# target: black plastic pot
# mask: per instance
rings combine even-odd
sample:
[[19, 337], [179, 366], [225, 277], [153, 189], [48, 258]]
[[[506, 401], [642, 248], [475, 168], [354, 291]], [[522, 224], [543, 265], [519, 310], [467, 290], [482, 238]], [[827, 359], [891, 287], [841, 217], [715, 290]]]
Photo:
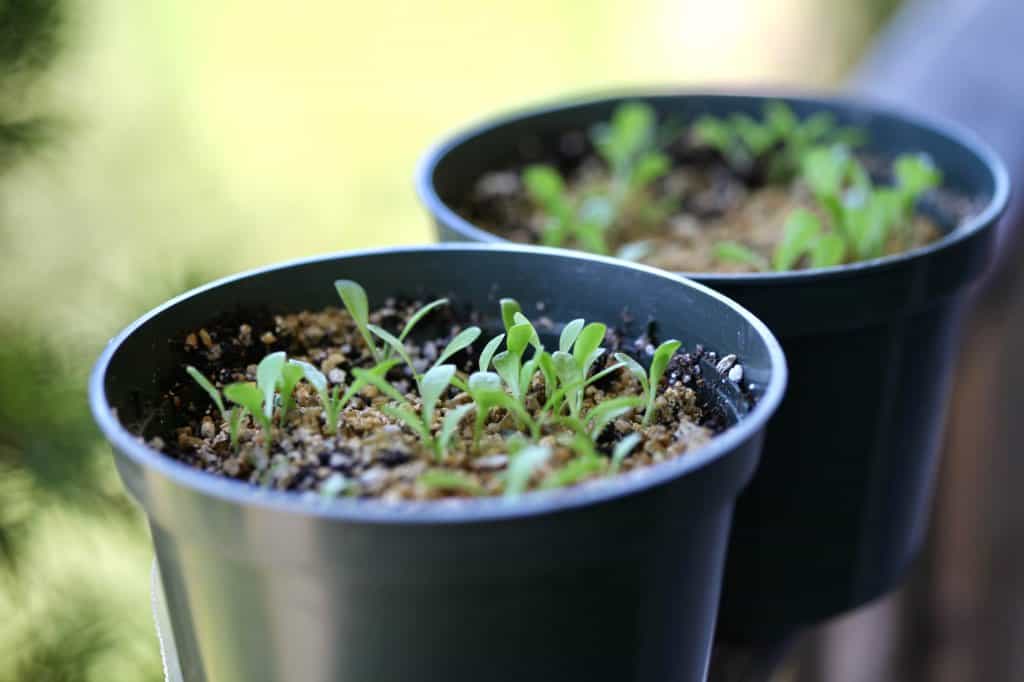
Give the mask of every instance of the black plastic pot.
[[[234, 276], [189, 293], [143, 316], [113, 340], [97, 362], [89, 387], [94, 417], [113, 446], [122, 479], [148, 515], [184, 680], [220, 682], [382, 680], [397, 682], [506, 680], [585, 681], [702, 681], [713, 630], [733, 502], [756, 468], [764, 427], [783, 396], [786, 371], [779, 344], [757, 319], [715, 291], [655, 270], [554, 250], [453, 245], [445, 247], [403, 248], [320, 257]], [[589, 486], [559, 492], [530, 494], [515, 503], [486, 498], [455, 505], [436, 502], [394, 505], [372, 500], [342, 499], [320, 504], [200, 472], [151, 450], [121, 425], [140, 422], [185, 358], [169, 341], [227, 311], [266, 307], [279, 312], [337, 304], [331, 283], [341, 276], [361, 281], [377, 305], [388, 295], [446, 295], [485, 312], [497, 311], [497, 296], [515, 296], [528, 311], [543, 302], [545, 315], [558, 322], [577, 317], [615, 321], [627, 310], [640, 325], [655, 318], [663, 335], [738, 354], [761, 398], [751, 410], [733, 385], [712, 378], [708, 396], [738, 421], [705, 447], [676, 460]]]
[[759, 118], [766, 100], [782, 99], [801, 116], [824, 110], [868, 132], [868, 149], [882, 153], [927, 152], [944, 173], [944, 185], [977, 201], [978, 212], [938, 242], [903, 254], [842, 267], [774, 274], [739, 275], [683, 273], [739, 301], [766, 322], [780, 338], [790, 364], [791, 380], [786, 400], [770, 426], [763, 462], [752, 484], [739, 501], [732, 535], [720, 619], [720, 631], [733, 638], [775, 637], [787, 629], [814, 622], [855, 607], [891, 589], [900, 579], [924, 538], [952, 368], [955, 364], [965, 292], [988, 264], [996, 222], [1007, 204], [1008, 182], [1004, 167], [990, 149], [964, 130], [842, 100], [768, 96], [642, 92], [535, 109], [476, 127], [443, 142], [424, 157], [416, 178], [419, 195], [434, 218], [442, 239], [496, 242], [502, 239], [467, 222], [453, 211], [483, 173], [538, 159], [566, 132], [604, 121], [623, 100], [643, 99], [665, 116], [688, 122], [703, 114], [746, 112]]

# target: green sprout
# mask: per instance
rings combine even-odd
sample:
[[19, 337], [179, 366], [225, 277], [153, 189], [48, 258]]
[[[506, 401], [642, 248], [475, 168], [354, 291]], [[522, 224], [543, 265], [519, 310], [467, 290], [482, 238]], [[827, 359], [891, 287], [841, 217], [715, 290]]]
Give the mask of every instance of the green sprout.
[[579, 418], [586, 380], [593, 365], [606, 350], [600, 347], [606, 332], [606, 325], [594, 322], [581, 327], [571, 343], [567, 343], [575, 329], [573, 329], [567, 338], [564, 334], [560, 342], [560, 350], [552, 354], [552, 362], [560, 383], [566, 390], [565, 396], [571, 416]]
[[618, 472], [623, 462], [641, 440], [640, 434], [634, 432], [626, 436], [616, 443], [612, 451], [611, 463], [609, 471], [612, 475]]
[[476, 416], [473, 440], [474, 448], [478, 445], [484, 424], [491, 410], [495, 408], [502, 408], [514, 415], [520, 424], [530, 429], [531, 433], [535, 435], [539, 434], [539, 425], [529, 414], [521, 403], [505, 392], [501, 378], [497, 373], [477, 371], [471, 374], [467, 384], [467, 389], [476, 406]]
[[537, 445], [530, 445], [509, 456], [510, 458], [508, 468], [505, 474], [504, 498], [509, 499], [514, 499], [520, 496], [528, 488], [530, 480], [538, 469], [542, 467], [552, 455], [551, 449], [545, 446]]
[[[609, 254], [608, 235], [622, 219], [627, 207], [638, 203], [635, 199], [647, 192], [648, 188], [671, 169], [670, 159], [659, 148], [657, 119], [653, 107], [639, 102], [627, 102], [616, 108], [610, 121], [595, 126], [590, 136], [596, 150], [609, 169], [610, 179], [606, 187], [594, 188], [575, 196], [567, 189], [565, 181], [556, 168], [543, 164], [530, 165], [522, 172], [522, 182], [527, 196], [543, 212], [545, 220], [541, 233], [541, 243], [551, 246], [560, 246], [571, 241], [586, 251]], [[647, 220], [657, 220], [669, 206], [653, 206], [647, 201]]]
[[[341, 386], [336, 384], [333, 390], [329, 388], [327, 378], [321, 371], [311, 364], [293, 359], [288, 362], [301, 369], [306, 380], [311, 384], [318, 395], [322, 404], [326, 431], [330, 436], [336, 433], [339, 416], [347, 400], [339, 397]], [[346, 394], [349, 399], [351, 394]]]
[[762, 122], [747, 114], [739, 113], [723, 118], [708, 115], [700, 117], [693, 125], [693, 134], [696, 141], [717, 151], [731, 168], [742, 171], [750, 170], [757, 162], [764, 162], [768, 179], [775, 182], [786, 181], [799, 173], [804, 156], [815, 146], [840, 144], [851, 148], [863, 143], [864, 133], [858, 128], [837, 126], [834, 118], [829, 112], [818, 112], [800, 121], [788, 105], [779, 100], [765, 104]]
[[440, 469], [430, 469], [422, 473], [416, 482], [434, 490], [463, 492], [472, 496], [479, 496], [485, 494], [483, 488], [473, 479], [462, 473]]
[[[374, 366], [351, 368], [352, 380], [342, 395], [342, 385], [332, 387], [324, 373], [310, 362], [288, 358], [283, 350], [266, 355], [256, 366], [256, 381], [229, 384], [221, 392], [192, 366], [186, 369], [231, 424], [233, 445], [237, 445], [238, 424], [249, 413], [262, 429], [266, 456], [258, 466], [264, 484], [273, 485], [286, 465], [283, 454], [270, 457], [276, 408], [282, 430], [295, 404], [295, 389], [303, 378], [312, 386], [321, 404], [325, 434], [336, 434], [344, 407], [365, 388], [372, 386], [387, 400], [375, 402], [381, 412], [413, 433], [439, 464], [449, 459], [453, 440], [463, 420], [475, 410], [472, 449], [478, 451], [484, 426], [494, 409], [502, 409], [521, 431], [502, 435], [510, 458], [504, 477], [504, 495], [510, 499], [522, 494], [552, 455], [550, 447], [539, 442], [552, 437], [575, 454], [566, 465], [547, 473], [539, 483], [542, 488], [562, 487], [617, 469], [641, 438], [633, 433], [614, 444], [610, 458], [598, 450], [598, 443], [615, 420], [645, 406], [644, 424], [652, 419], [657, 388], [679, 341], [664, 342], [657, 350], [648, 373], [629, 357], [616, 353], [617, 361], [596, 372], [594, 368], [606, 351], [601, 345], [607, 332], [605, 325], [574, 318], [563, 326], [555, 353], [546, 351], [538, 333], [515, 299], [501, 299], [500, 308], [505, 331], [490, 340], [479, 355], [478, 369], [463, 380], [454, 364], [443, 362], [478, 340], [481, 329], [472, 326], [457, 333], [423, 374], [414, 372], [419, 399], [406, 395], [388, 381], [388, 373], [401, 362], [414, 366], [403, 340], [430, 311], [449, 302], [440, 298], [415, 311], [398, 337], [370, 323], [362, 286], [342, 280], [338, 288], [357, 323], [369, 337], [383, 340], [380, 350], [371, 346], [371, 354], [379, 359]], [[642, 396], [629, 395], [611, 398], [584, 409], [584, 392], [588, 385], [624, 368], [637, 373], [645, 391]], [[417, 483], [436, 490], [478, 495], [487, 494], [477, 481], [457, 472], [433, 468], [417, 478]], [[349, 481], [339, 474], [322, 483], [321, 491], [326, 500], [350, 490]], [[451, 387], [464, 391], [472, 401], [449, 408], [441, 407]], [[544, 381], [544, 404], [538, 404], [534, 384], [539, 372]], [[227, 411], [224, 398], [237, 406]], [[551, 429], [560, 426], [569, 432]]]
[[890, 238], [899, 238], [905, 247], [911, 243], [911, 231], [915, 206], [921, 196], [941, 183], [941, 173], [928, 158], [920, 155], [901, 155], [893, 161], [894, 186], [875, 186], [865, 168], [845, 146], [811, 148], [802, 160], [802, 178], [813, 194], [820, 213], [826, 218], [831, 229], [826, 230], [820, 216], [806, 209], [797, 209], [786, 219], [781, 240], [774, 250], [770, 264], [760, 254], [737, 242], [723, 242], [715, 245], [715, 255], [719, 260], [743, 263], [759, 271], [769, 270], [788, 271], [805, 262], [812, 268], [832, 267], [851, 260], [864, 260], [883, 256]]
[[335, 287], [346, 308], [356, 325], [358, 330], [375, 361], [379, 362], [384, 359], [382, 352], [378, 349], [369, 330], [369, 312], [368, 299], [365, 289], [356, 281], [341, 279], [335, 281]]
[[409, 401], [382, 376], [360, 369], [353, 370], [356, 377], [376, 387], [393, 400], [397, 404], [381, 406], [381, 412], [406, 424], [435, 455], [436, 459], [443, 460], [450, 446], [450, 441], [462, 419], [475, 405], [463, 405], [449, 411], [445, 416], [437, 436], [433, 435], [432, 429], [437, 403], [452, 382], [456, 371], [455, 365], [442, 365], [433, 367], [424, 374], [419, 383], [421, 405], [420, 414], [416, 413]]
[[642, 423], [646, 427], [653, 420], [658, 387], [671, 359], [681, 345], [680, 341], [673, 339], [661, 343], [655, 351], [648, 372], [635, 359], [623, 353], [617, 353], [615, 356], [617, 360], [628, 368], [640, 382], [645, 396], [645, 411]]
[[262, 428], [264, 435], [264, 443], [268, 451], [272, 440], [272, 420], [267, 415], [263, 407], [264, 395], [257, 385], [249, 382], [238, 382], [224, 387], [223, 392], [227, 399], [248, 411]]
[[190, 365], [186, 367], [186, 371], [209, 396], [216, 406], [222, 417], [229, 425], [230, 444], [233, 449], [237, 449], [239, 440], [240, 424], [246, 413], [246, 408], [240, 407], [226, 409], [221, 394], [210, 381], [195, 368]]

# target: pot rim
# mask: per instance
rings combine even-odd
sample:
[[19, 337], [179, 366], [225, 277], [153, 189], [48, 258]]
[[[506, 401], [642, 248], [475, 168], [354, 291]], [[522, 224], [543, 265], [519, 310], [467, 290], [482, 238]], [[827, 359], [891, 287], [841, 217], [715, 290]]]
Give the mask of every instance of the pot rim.
[[433, 180], [435, 169], [451, 151], [503, 126], [526, 118], [541, 116], [569, 109], [624, 100], [640, 100], [658, 97], [709, 99], [758, 98], [768, 101], [781, 100], [828, 108], [840, 108], [854, 113], [885, 116], [901, 120], [928, 132], [950, 139], [978, 158], [992, 177], [993, 193], [983, 209], [934, 242], [900, 253], [838, 266], [779, 272], [753, 273], [675, 272], [687, 278], [697, 278], [712, 285], [776, 285], [819, 281], [856, 275], [869, 271], [895, 268], [914, 259], [928, 256], [960, 243], [981, 230], [994, 224], [1008, 205], [1010, 194], [1009, 176], [1004, 163], [993, 149], [969, 128], [942, 118], [915, 113], [863, 96], [854, 97], [821, 92], [780, 89], [756, 89], [730, 88], [690, 89], [667, 86], [623, 88], [588, 93], [548, 100], [482, 119], [449, 133], [420, 157], [414, 176], [415, 190], [420, 200], [432, 215], [462, 235], [484, 243], [507, 243], [507, 240], [476, 226], [456, 213], [437, 193]]
[[[787, 377], [787, 366], [781, 346], [771, 331], [758, 318], [734, 301], [700, 284], [665, 271], [612, 258], [543, 247], [502, 244], [476, 244], [456, 243], [440, 245], [385, 247], [331, 253], [295, 259], [231, 275], [183, 293], [142, 315], [110, 340], [95, 363], [89, 378], [89, 403], [93, 418], [114, 450], [115, 457], [122, 456], [181, 485], [226, 502], [349, 522], [408, 524], [459, 523], [516, 519], [562, 511], [613, 500], [652, 488], [702, 468], [731, 453], [762, 431], [783, 398]], [[104, 387], [108, 366], [124, 342], [137, 330], [161, 314], [211, 290], [251, 277], [318, 262], [413, 252], [428, 254], [439, 251], [486, 252], [549, 256], [580, 261], [597, 262], [627, 268], [674, 281], [737, 312], [765, 344], [771, 363], [772, 375], [756, 405], [740, 421], [687, 455], [647, 468], [616, 475], [596, 484], [553, 491], [533, 491], [512, 502], [499, 497], [460, 500], [456, 505], [432, 500], [401, 503], [340, 498], [329, 501], [307, 502], [297, 493], [263, 489], [250, 483], [221, 477], [193, 468], [149, 447], [125, 428], [114, 415]]]

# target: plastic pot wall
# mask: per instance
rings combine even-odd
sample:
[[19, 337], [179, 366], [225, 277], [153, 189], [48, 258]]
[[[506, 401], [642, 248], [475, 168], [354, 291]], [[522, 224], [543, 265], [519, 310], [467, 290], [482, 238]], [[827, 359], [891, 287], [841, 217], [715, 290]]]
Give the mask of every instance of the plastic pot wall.
[[644, 99], [664, 116], [688, 122], [700, 115], [744, 112], [759, 117], [767, 100], [785, 99], [800, 116], [826, 109], [842, 122], [863, 127], [870, 138], [867, 149], [883, 153], [927, 152], [944, 173], [944, 185], [974, 199], [978, 211], [938, 243], [898, 256], [831, 269], [760, 275], [685, 274], [726, 294], [757, 314], [780, 338], [791, 366], [790, 388], [777, 417], [770, 424], [763, 461], [752, 485], [740, 499], [733, 528], [720, 619], [721, 632], [736, 639], [764, 638], [847, 611], [895, 587], [924, 539], [951, 375], [956, 360], [964, 296], [988, 263], [996, 222], [1007, 202], [1008, 183], [1001, 163], [988, 148], [965, 131], [841, 100], [706, 94], [647, 93], [630, 94], [533, 110], [480, 126], [443, 142], [422, 160], [416, 185], [444, 240], [502, 241], [497, 236], [469, 224], [452, 210], [483, 173], [541, 159], [565, 131], [585, 129], [604, 119], [625, 99]]
[[[713, 631], [728, 534], [735, 499], [756, 468], [766, 421], [781, 399], [786, 371], [778, 343], [754, 317], [717, 293], [658, 271], [554, 251], [457, 246], [390, 250], [322, 257], [236, 276], [189, 293], [144, 316], [111, 342], [96, 365], [89, 389], [94, 415], [113, 447], [122, 480], [147, 513], [184, 680], [210, 682], [385, 680], [396, 682], [506, 680], [702, 681]], [[197, 471], [148, 449], [120, 424], [140, 421], [170, 379], [181, 374], [182, 353], [170, 341], [228, 311], [266, 307], [277, 313], [337, 304], [332, 284], [340, 276], [362, 282], [375, 305], [391, 294], [447, 296], [497, 316], [497, 297], [516, 296], [528, 312], [545, 303], [544, 314], [558, 322], [577, 317], [615, 321], [626, 311], [639, 322], [658, 319], [662, 334], [738, 354], [762, 397], [749, 413], [732, 385], [713, 384], [710, 395], [739, 422], [710, 444], [678, 460], [581, 488], [528, 495], [515, 502], [492, 499], [453, 504], [421, 502], [390, 506], [379, 501], [343, 499], [310, 505], [287, 493], [260, 489]]]

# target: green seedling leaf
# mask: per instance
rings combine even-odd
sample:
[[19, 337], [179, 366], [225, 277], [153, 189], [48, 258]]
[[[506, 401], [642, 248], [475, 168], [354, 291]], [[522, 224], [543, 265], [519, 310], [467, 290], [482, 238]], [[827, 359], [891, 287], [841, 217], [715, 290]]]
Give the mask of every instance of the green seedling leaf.
[[545, 350], [537, 354], [537, 361], [545, 382], [545, 392], [546, 398], [550, 398], [552, 393], [555, 389], [557, 384], [557, 373], [554, 367], [551, 354], [547, 353]]
[[499, 302], [503, 324], [507, 332], [515, 323], [515, 314], [522, 312], [520, 304], [515, 299], [507, 298], [503, 298]]
[[241, 422], [248, 413], [246, 408], [239, 406], [228, 411], [229, 435], [232, 448], [236, 450], [238, 449]]
[[544, 446], [532, 445], [521, 450], [511, 458], [505, 478], [504, 498], [513, 499], [521, 495], [528, 487], [531, 478], [537, 470], [545, 464], [552, 454], [550, 448]]
[[339, 400], [340, 386], [335, 386], [333, 390], [329, 390], [328, 381], [326, 377], [321, 371], [311, 364], [293, 359], [289, 363], [302, 369], [304, 377], [315, 388], [323, 407], [326, 433], [333, 435], [336, 431], [338, 419], [342, 409], [354, 393], [347, 395], [343, 400]]
[[195, 368], [190, 365], [186, 367], [186, 371], [209, 396], [222, 416], [226, 418], [227, 413], [220, 393], [210, 381]]
[[512, 393], [512, 395], [517, 401], [522, 399], [519, 382], [520, 376], [521, 362], [519, 356], [509, 351], [505, 351], [496, 355], [492, 361], [495, 370]]
[[513, 315], [514, 324], [517, 325], [524, 324], [530, 327], [531, 333], [529, 341], [529, 344], [539, 351], [544, 351], [543, 345], [540, 340], [539, 335], [528, 318], [520, 312], [518, 312]]
[[520, 371], [519, 384], [522, 392], [522, 396], [524, 400], [529, 391], [534, 376], [539, 366], [539, 355], [536, 354], [531, 360], [523, 364]]
[[565, 211], [565, 198], [566, 190], [564, 182], [558, 171], [553, 166], [537, 164], [529, 166], [522, 172], [522, 180], [526, 193], [531, 200], [542, 207], [549, 214], [558, 215]]
[[406, 403], [407, 399], [382, 376], [372, 370], [367, 370], [360, 368], [355, 368], [352, 371], [354, 377], [365, 385], [371, 385], [375, 387], [388, 397], [399, 403]]
[[464, 474], [440, 469], [432, 469], [426, 471], [417, 478], [417, 482], [428, 488], [444, 491], [460, 492], [475, 496], [483, 495], [485, 491], [476, 481]]
[[423, 421], [408, 405], [403, 404], [401, 405], [385, 405], [380, 407], [381, 412], [390, 417], [405, 423], [422, 441], [430, 446], [432, 445], [432, 435], [429, 428]]
[[654, 415], [657, 391], [665, 371], [671, 359], [681, 345], [680, 341], [671, 338], [659, 345], [653, 356], [649, 370], [647, 402], [643, 422], [644, 427], [649, 425]]
[[403, 342], [386, 330], [376, 325], [368, 325], [368, 330], [387, 344], [390, 349], [398, 354], [401, 359], [406, 363], [412, 371], [417, 374], [411, 358], [406, 350]]
[[773, 130], [768, 126], [762, 126], [749, 115], [740, 113], [730, 117], [730, 122], [736, 134], [753, 156], [761, 156], [775, 144], [776, 136]]
[[802, 177], [815, 195], [819, 200], [824, 197], [838, 197], [841, 193], [843, 185], [848, 173], [850, 162], [850, 153], [843, 147], [835, 146], [833, 147], [819, 147], [809, 150], [802, 159]]
[[915, 199], [920, 195], [938, 186], [941, 182], [942, 173], [925, 154], [904, 154], [897, 157], [893, 163], [893, 172], [900, 190]]
[[468, 386], [469, 392], [477, 406], [476, 420], [474, 430], [474, 445], [478, 442], [483, 425], [491, 409], [495, 407], [501, 407], [513, 413], [522, 423], [530, 428], [531, 432], [537, 432], [538, 425], [529, 415], [520, 403], [504, 392], [500, 375], [489, 372], [476, 372], [469, 376]]
[[451, 440], [461, 422], [470, 411], [477, 407], [471, 403], [469, 404], [461, 405], [447, 412], [442, 421], [442, 425], [439, 434], [436, 439], [437, 453], [438, 459], [443, 459], [450, 445]]
[[817, 216], [805, 209], [797, 209], [789, 217], [784, 227], [783, 238], [776, 248], [773, 258], [773, 268], [777, 271], [784, 271], [792, 269], [803, 256], [810, 251], [811, 247], [821, 234], [821, 225]]
[[540, 484], [541, 489], [552, 489], [572, 485], [601, 472], [605, 466], [605, 460], [596, 454], [587, 456], [580, 456], [570, 461], [562, 468], [547, 475]]
[[593, 322], [585, 326], [578, 335], [574, 344], [572, 354], [576, 361], [582, 369], [587, 361], [600, 345], [603, 341], [606, 333], [606, 325], [599, 322]]
[[[354, 372], [355, 379], [349, 386], [339, 402], [341, 406], [347, 404], [349, 400], [361, 391], [367, 384], [366, 380], [360, 379]], [[383, 379], [390, 370], [400, 362], [396, 358], [382, 361], [368, 371]], [[361, 369], [360, 372], [367, 371]]]
[[741, 243], [733, 241], [723, 241], [714, 245], [714, 253], [716, 258], [721, 261], [738, 263], [752, 267], [758, 271], [765, 271], [771, 268], [768, 261], [765, 257]]
[[560, 335], [559, 342], [559, 351], [565, 353], [569, 352], [585, 325], [585, 320], [581, 318], [576, 318], [565, 325]]
[[508, 333], [506, 343], [509, 353], [520, 359], [535, 333], [532, 325], [527, 322], [514, 324], [508, 328]]
[[438, 307], [449, 303], [449, 299], [445, 298], [441, 298], [431, 302], [418, 309], [408, 320], [398, 338], [403, 342], [415, 327], [425, 316]]
[[607, 400], [595, 406], [589, 410], [585, 418], [590, 427], [589, 434], [591, 439], [597, 440], [608, 425], [616, 419], [629, 413], [635, 408], [643, 405], [645, 400], [632, 396], [622, 396]]
[[263, 409], [263, 392], [254, 384], [246, 382], [229, 384], [224, 389], [224, 396], [230, 401], [242, 407], [254, 417], [264, 430], [266, 443], [269, 449], [272, 427], [270, 417], [266, 415]]
[[495, 353], [505, 337], [504, 332], [490, 340], [485, 346], [479, 357], [478, 366], [478, 371], [486, 372]]
[[293, 392], [295, 388], [304, 375], [304, 371], [302, 367], [291, 363], [287, 363], [281, 368], [278, 388], [281, 400], [280, 421], [281, 426], [284, 426], [288, 414], [294, 406]]
[[783, 138], [789, 137], [797, 129], [799, 122], [792, 110], [785, 102], [779, 101], [773, 101], [767, 103], [764, 108], [765, 120], [770, 127], [778, 137]]
[[815, 268], [832, 267], [842, 264], [845, 259], [846, 246], [844, 241], [839, 235], [830, 232], [821, 235], [811, 247], [810, 258], [811, 267]]
[[263, 395], [263, 412], [268, 419], [272, 416], [274, 407], [274, 395], [281, 378], [282, 370], [286, 361], [286, 355], [282, 350], [268, 355], [261, 360], [257, 367], [257, 385]]
[[641, 440], [640, 434], [636, 433], [631, 433], [619, 441], [614, 447], [612, 452], [610, 472], [614, 474], [618, 472], [623, 462]]
[[479, 327], [473, 326], [463, 330], [452, 339], [446, 346], [440, 354], [434, 364], [435, 367], [440, 365], [455, 354], [470, 346], [481, 335], [481, 331]]
[[641, 385], [645, 394], [649, 391], [649, 385], [647, 371], [643, 366], [632, 357], [624, 353], [619, 352], [614, 354], [614, 359], [623, 365], [637, 378]]
[[659, 152], [648, 152], [641, 156], [634, 167], [630, 181], [631, 188], [638, 189], [648, 185], [667, 174], [671, 167], [671, 162], [668, 156]]
[[352, 280], [339, 279], [335, 281], [335, 287], [345, 307], [349, 312], [368, 348], [377, 362], [383, 359], [380, 352], [377, 348], [369, 331], [369, 308], [367, 294], [361, 285]]
[[731, 126], [723, 120], [710, 116], [702, 116], [693, 124], [693, 133], [696, 140], [700, 143], [713, 148], [724, 155], [729, 155], [736, 144], [736, 139]]
[[816, 112], [805, 119], [801, 125], [801, 133], [808, 141], [813, 142], [825, 141], [835, 129], [836, 125], [834, 116], [828, 112]]
[[433, 367], [424, 374], [419, 384], [419, 389], [422, 402], [422, 411], [423, 421], [429, 430], [433, 420], [434, 411], [437, 402], [447, 389], [456, 371], [455, 365], [448, 365], [441, 365]]
[[327, 396], [328, 390], [328, 381], [326, 377], [320, 370], [310, 363], [294, 359], [290, 359], [289, 364], [299, 367], [302, 371], [305, 378], [311, 384], [322, 399]]

